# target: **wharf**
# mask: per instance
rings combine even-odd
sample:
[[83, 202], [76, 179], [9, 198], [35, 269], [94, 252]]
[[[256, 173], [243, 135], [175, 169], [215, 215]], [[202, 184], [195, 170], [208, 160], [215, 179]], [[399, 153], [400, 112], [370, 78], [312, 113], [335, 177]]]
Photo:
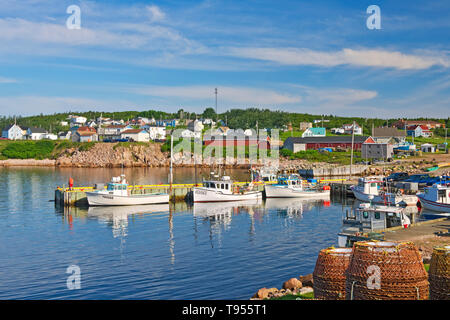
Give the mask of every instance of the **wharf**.
[[[192, 192], [194, 187], [203, 185], [201, 184], [172, 184], [172, 188], [169, 184], [147, 185], [141, 185], [129, 186], [128, 189], [132, 195], [133, 194], [169, 193], [171, 202], [185, 201], [189, 202], [192, 201]], [[75, 187], [70, 190], [69, 188], [61, 187], [56, 188], [55, 193], [55, 201], [56, 205], [64, 207], [68, 206], [83, 207], [88, 206], [86, 192], [90, 192], [95, 190], [95, 187]], [[255, 190], [260, 191], [264, 191], [264, 184], [272, 184], [277, 181], [269, 181], [267, 182], [254, 182]], [[329, 183], [339, 180], [319, 180], [318, 183]], [[250, 182], [234, 182], [235, 185], [244, 185]]]

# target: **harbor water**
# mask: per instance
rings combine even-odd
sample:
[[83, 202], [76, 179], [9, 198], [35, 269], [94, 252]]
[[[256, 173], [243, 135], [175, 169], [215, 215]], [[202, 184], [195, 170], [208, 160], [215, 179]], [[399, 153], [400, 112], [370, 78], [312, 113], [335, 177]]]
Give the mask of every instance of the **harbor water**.
[[[69, 177], [73, 177], [77, 186], [108, 182], [112, 176], [121, 174], [119, 169], [0, 168], [0, 299], [248, 299], [261, 287], [279, 287], [286, 279], [312, 273], [319, 250], [337, 244], [337, 235], [341, 230], [343, 213], [353, 205], [352, 199], [331, 199], [331, 201], [270, 200], [251, 203], [213, 204], [190, 206], [183, 202], [173, 205], [108, 208], [56, 208], [53, 200], [55, 187], [67, 184]], [[155, 184], [167, 182], [168, 170], [156, 168], [125, 169], [128, 180], [134, 184]], [[67, 281], [71, 274], [66, 272], [70, 265], [80, 267], [80, 289], [68, 290]], [[175, 183], [194, 182], [194, 169], [174, 169]], [[244, 181], [249, 178], [248, 170], [231, 170], [226, 173], [237, 180]], [[198, 171], [197, 180], [209, 176], [209, 171]]]

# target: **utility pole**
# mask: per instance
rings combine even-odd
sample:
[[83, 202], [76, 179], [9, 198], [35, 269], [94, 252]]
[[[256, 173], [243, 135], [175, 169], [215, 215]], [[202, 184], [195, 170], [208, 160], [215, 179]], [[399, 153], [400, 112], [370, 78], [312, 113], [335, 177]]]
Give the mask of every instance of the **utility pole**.
[[215, 88], [215, 103], [216, 119], [216, 124], [218, 121], [218, 115], [217, 111], [218, 113], [217, 106], [217, 100], [218, 90], [219, 89]]
[[354, 135], [355, 121], [353, 121], [352, 130], [352, 137], [351, 152], [351, 156], [350, 173], [350, 180], [352, 177], [352, 171], [353, 157], [354, 141]]
[[173, 134], [171, 134], [171, 150], [170, 167], [170, 173], [169, 177], [170, 187], [170, 194], [172, 193], [173, 175]]

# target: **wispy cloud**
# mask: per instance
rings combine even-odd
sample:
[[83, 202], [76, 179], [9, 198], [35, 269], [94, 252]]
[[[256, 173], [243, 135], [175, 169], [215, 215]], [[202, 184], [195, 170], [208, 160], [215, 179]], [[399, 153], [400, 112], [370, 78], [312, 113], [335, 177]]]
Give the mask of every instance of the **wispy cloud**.
[[324, 51], [317, 51], [304, 48], [230, 48], [224, 53], [237, 57], [268, 61], [283, 65], [291, 66], [302, 65], [309, 65], [327, 67], [332, 67], [342, 65], [348, 65], [370, 67], [393, 68], [402, 70], [415, 69], [426, 69], [435, 65], [447, 68], [450, 66], [450, 60], [446, 55], [438, 54], [426, 56], [422, 56], [402, 53], [397, 51], [391, 51], [375, 49], [353, 49], [345, 48], [339, 51], [330, 52]]
[[[301, 97], [298, 95], [294, 95], [261, 88], [236, 87], [224, 86], [218, 86], [220, 103], [252, 105], [273, 105], [297, 103], [301, 101]], [[138, 94], [156, 97], [175, 98], [187, 101], [197, 100], [198, 101], [211, 101], [214, 93], [214, 86], [148, 86], [146, 87], [142, 87], [130, 89], [131, 92]]]
[[12, 83], [16, 83], [19, 82], [15, 79], [8, 78], [2, 77], [0, 77], [0, 84]]

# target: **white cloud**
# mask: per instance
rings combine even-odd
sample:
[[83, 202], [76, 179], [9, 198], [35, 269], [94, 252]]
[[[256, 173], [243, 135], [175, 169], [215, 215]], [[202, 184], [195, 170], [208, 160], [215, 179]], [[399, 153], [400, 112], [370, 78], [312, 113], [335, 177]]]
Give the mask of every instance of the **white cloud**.
[[[259, 105], [273, 105], [297, 103], [301, 101], [301, 96], [277, 92], [276, 91], [256, 88], [236, 87], [226, 87], [218, 87], [218, 98], [221, 104], [225, 103], [232, 104]], [[184, 100], [211, 101], [214, 99], [214, 86], [150, 86], [146, 87], [142, 87], [129, 90], [134, 93], [156, 97], [172, 98]]]
[[318, 51], [302, 48], [230, 48], [224, 53], [237, 57], [268, 61], [283, 65], [312, 65], [328, 67], [343, 65], [349, 65], [373, 67], [392, 68], [403, 70], [414, 69], [426, 69], [435, 65], [445, 67], [450, 67], [450, 59], [445, 55], [436, 54], [424, 55], [418, 55], [404, 54], [400, 52], [375, 49], [356, 50], [347, 48], [337, 51], [332, 52]]
[[82, 112], [84, 111], [115, 110], [129, 110], [130, 106], [136, 105], [129, 101], [117, 100], [106, 100], [71, 97], [59, 97], [37, 96], [13, 96], [9, 97], [0, 97], [0, 114], [7, 115], [12, 115], [16, 114], [25, 115], [33, 115], [41, 113], [45, 114], [49, 114], [72, 111]]
[[18, 81], [14, 79], [2, 77], [0, 77], [0, 84], [13, 83], [17, 83]]
[[146, 6], [146, 10], [148, 11], [150, 16], [150, 20], [153, 22], [156, 22], [161, 21], [165, 19], [165, 14], [159, 7], [155, 5], [150, 5], [152, 6]]

